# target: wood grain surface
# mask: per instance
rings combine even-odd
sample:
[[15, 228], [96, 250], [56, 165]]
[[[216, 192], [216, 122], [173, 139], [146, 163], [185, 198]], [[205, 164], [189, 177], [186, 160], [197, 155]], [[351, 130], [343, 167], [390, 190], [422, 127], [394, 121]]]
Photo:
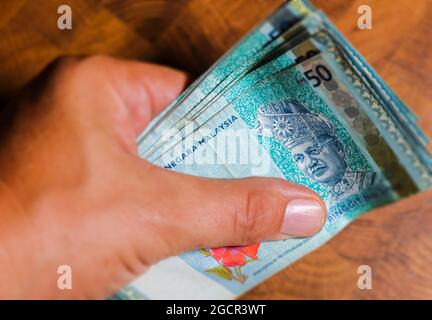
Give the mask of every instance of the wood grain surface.
[[[193, 74], [199, 75], [254, 25], [279, 5], [280, 0], [64, 0], [0, 0], [0, 101], [6, 101], [56, 57], [69, 54], [108, 54], [121, 57], [153, 61], [184, 69]], [[432, 271], [428, 270], [432, 263], [432, 190], [363, 215], [325, 245], [264, 282], [242, 297], [248, 299], [319, 299], [432, 298]], [[314, 4], [325, 11], [342, 32], [383, 77], [396, 92], [418, 115], [420, 126], [432, 137], [432, 36], [432, 0], [314, 0]], [[69, 4], [73, 11], [73, 29], [65, 31], [57, 29], [57, 7], [62, 4]], [[373, 30], [359, 30], [357, 26], [357, 7], [362, 4], [370, 4], [373, 14]], [[373, 274], [373, 290], [360, 290], [357, 286], [357, 267], [364, 264], [371, 266]]]

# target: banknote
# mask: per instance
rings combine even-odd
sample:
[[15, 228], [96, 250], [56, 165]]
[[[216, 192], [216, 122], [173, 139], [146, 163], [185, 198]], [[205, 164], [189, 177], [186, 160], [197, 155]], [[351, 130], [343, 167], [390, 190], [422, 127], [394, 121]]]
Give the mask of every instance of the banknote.
[[[239, 74], [242, 70], [259, 61], [261, 58], [284, 42], [288, 37], [286, 33], [294, 33], [294, 30], [298, 30], [303, 18], [308, 16], [312, 12], [313, 8], [309, 3], [301, 0], [292, 0], [283, 5], [273, 14], [264, 21], [247, 35], [221, 58], [205, 73], [200, 77], [164, 112], [146, 129], [138, 140], [139, 144], [142, 145], [152, 145], [152, 137], [157, 137], [162, 134], [157, 129], [176, 123], [183, 116], [185, 112], [188, 112], [200, 101], [215, 90], [220, 90], [219, 86], [229, 75], [232, 79], [236, 76], [231, 73]], [[145, 139], [147, 144], [140, 144], [139, 142]], [[163, 126], [159, 125], [163, 120]]]
[[327, 220], [321, 232], [311, 238], [266, 242], [243, 247], [203, 248], [161, 261], [116, 294], [112, 299], [230, 299], [238, 296], [328, 241], [358, 216], [373, 209], [432, 187], [432, 157], [427, 147], [429, 141], [418, 126], [416, 116], [401, 100], [333, 25], [325, 15], [307, 2], [294, 0], [286, 3], [253, 30], [204, 74], [149, 125], [137, 141], [140, 156], [168, 170], [213, 178], [236, 178], [252, 176], [278, 177], [309, 187], [315, 191], [324, 199], [327, 209]]
[[159, 148], [154, 148], [151, 152], [146, 154], [147, 159], [154, 161], [173, 146], [181, 142], [185, 137], [182, 132], [185, 127], [192, 122], [199, 128], [205, 124], [207, 119], [226, 107], [231, 99], [242, 92], [246, 88], [279, 70], [295, 65], [300, 58], [305, 57], [310, 57], [320, 52], [323, 49], [311, 39], [306, 40], [295, 46], [290, 50], [286, 51], [270, 60], [258, 68], [250, 70], [242, 77], [236, 80], [228, 87], [209, 101], [203, 100], [199, 110], [187, 114], [178, 122], [176, 127], [170, 128], [172, 134], [166, 134], [170, 139], [164, 143], [159, 144]]

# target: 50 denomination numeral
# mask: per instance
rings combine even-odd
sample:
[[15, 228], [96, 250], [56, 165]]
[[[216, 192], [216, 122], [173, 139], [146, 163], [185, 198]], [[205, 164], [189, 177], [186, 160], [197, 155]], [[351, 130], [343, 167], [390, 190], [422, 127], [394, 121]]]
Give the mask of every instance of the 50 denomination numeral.
[[330, 71], [326, 66], [319, 64], [312, 69], [305, 71], [304, 74], [306, 78], [308, 81], [312, 82], [313, 87], [317, 87], [324, 81], [328, 81], [332, 80], [332, 75]]

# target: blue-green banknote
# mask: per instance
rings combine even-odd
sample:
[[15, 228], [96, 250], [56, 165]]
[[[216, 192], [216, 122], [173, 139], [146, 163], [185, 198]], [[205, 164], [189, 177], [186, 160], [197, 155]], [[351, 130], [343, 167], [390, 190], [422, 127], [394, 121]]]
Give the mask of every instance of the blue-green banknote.
[[293, 0], [284, 4], [273, 14], [253, 30], [183, 93], [168, 109], [158, 116], [138, 139], [139, 153], [142, 157], [166, 169], [196, 175], [217, 178], [235, 178], [251, 176], [268, 176], [282, 178], [314, 189], [325, 201], [328, 213], [324, 228], [320, 233], [310, 238], [261, 243], [245, 247], [205, 248], [166, 259], [154, 266], [115, 295], [114, 299], [219, 299], [236, 297], [326, 242], [362, 213], [430, 188], [432, 184], [432, 157], [427, 148], [428, 140], [417, 125], [416, 117], [336, 29], [322, 12], [318, 11], [306, 1]]

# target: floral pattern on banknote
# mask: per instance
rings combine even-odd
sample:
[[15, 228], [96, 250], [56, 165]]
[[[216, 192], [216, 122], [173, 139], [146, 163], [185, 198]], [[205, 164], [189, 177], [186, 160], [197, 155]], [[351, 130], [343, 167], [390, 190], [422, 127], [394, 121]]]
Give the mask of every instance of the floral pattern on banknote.
[[205, 270], [208, 273], [213, 274], [221, 278], [238, 282], [243, 283], [248, 279], [247, 275], [242, 272], [242, 269], [245, 265], [258, 259], [258, 251], [260, 247], [260, 243], [247, 246], [223, 247], [208, 249], [201, 249], [200, 252], [206, 256], [214, 259], [218, 265], [212, 268]]

